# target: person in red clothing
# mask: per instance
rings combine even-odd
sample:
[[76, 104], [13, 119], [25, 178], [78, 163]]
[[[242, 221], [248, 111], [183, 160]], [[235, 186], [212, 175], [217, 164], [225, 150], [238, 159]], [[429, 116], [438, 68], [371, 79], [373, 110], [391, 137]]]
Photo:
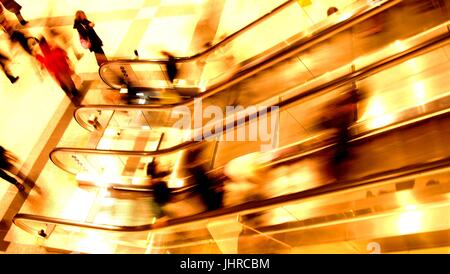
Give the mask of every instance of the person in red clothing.
[[73, 99], [79, 95], [78, 91], [72, 77], [74, 75], [74, 71], [72, 70], [70, 61], [65, 51], [59, 47], [50, 45], [45, 38], [41, 38], [39, 44], [42, 55], [38, 54], [37, 53], [36, 58], [41, 64], [49, 73], [71, 99]]

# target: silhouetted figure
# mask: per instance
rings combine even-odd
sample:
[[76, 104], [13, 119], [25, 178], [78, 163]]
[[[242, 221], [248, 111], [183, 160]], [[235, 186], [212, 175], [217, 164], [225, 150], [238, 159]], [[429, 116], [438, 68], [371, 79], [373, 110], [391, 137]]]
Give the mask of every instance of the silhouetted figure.
[[10, 59], [5, 55], [0, 52], [0, 66], [2, 69], [5, 75], [10, 81], [10, 82], [14, 84], [19, 78], [18, 76], [16, 77], [12, 74], [9, 68], [9, 65]]
[[177, 75], [178, 71], [176, 64], [175, 57], [171, 54], [170, 53], [165, 51], [162, 51], [160, 52], [168, 58], [166, 65], [166, 69], [169, 81], [173, 84], [173, 82]]
[[166, 214], [163, 209], [164, 205], [165, 205], [170, 201], [172, 192], [168, 186], [167, 182], [164, 178], [171, 174], [171, 171], [167, 170], [161, 170], [161, 167], [158, 161], [155, 159], [147, 165], [147, 175], [152, 178], [153, 200], [157, 207], [158, 212], [156, 218], [163, 218]]
[[161, 167], [158, 160], [156, 159], [155, 159], [147, 165], [147, 175], [151, 177], [153, 179], [158, 179], [163, 178], [171, 174], [171, 171], [167, 170], [161, 170]]
[[108, 62], [104, 52], [102, 48], [103, 44], [102, 40], [100, 38], [97, 34], [94, 29], [95, 24], [87, 19], [86, 14], [80, 10], [76, 12], [73, 28], [77, 30], [79, 34], [81, 43], [83, 47], [90, 50], [90, 51], [95, 53], [96, 59], [99, 66], [105, 62]]
[[44, 66], [49, 73], [65, 92], [70, 99], [75, 99], [79, 94], [75, 84], [72, 78], [74, 72], [71, 67], [70, 61], [67, 56], [66, 52], [62, 49], [56, 46], [49, 45], [45, 38], [41, 38], [39, 44], [42, 54], [36, 56], [37, 60]]
[[335, 13], [339, 11], [338, 10], [336, 7], [330, 7], [327, 11], [327, 16], [330, 16]]
[[71, 47], [75, 56], [77, 60], [80, 60], [84, 54], [78, 50], [78, 48], [74, 45], [73, 41], [72, 32], [63, 27], [57, 26], [64, 22], [59, 19], [55, 18], [53, 14], [53, 10], [51, 8], [47, 15], [47, 19], [45, 23], [45, 27], [43, 29], [43, 36], [53, 43], [64, 49], [68, 52]]
[[2, 13], [3, 15], [4, 9], [3, 11], [3, 6], [9, 11], [15, 14], [17, 18], [21, 25], [25, 25], [28, 23], [23, 17], [21, 13], [21, 5], [19, 5], [16, 1], [12, 0], [0, 0], [1, 3], [0, 8], [0, 13]]
[[[7, 171], [13, 174], [15, 169], [18, 170], [16, 164], [18, 161], [17, 157], [7, 150], [1, 146], [0, 147], [0, 177], [4, 179], [10, 183], [16, 186], [19, 190], [19, 191], [23, 191], [24, 190], [24, 186], [17, 181], [17, 179], [9, 175], [6, 171]], [[18, 175], [20, 179], [25, 180], [24, 176], [20, 173]]]
[[355, 89], [350, 92], [345, 94], [332, 104], [328, 106], [323, 117], [322, 126], [326, 129], [337, 129], [336, 140], [336, 145], [334, 155], [331, 162], [331, 167], [336, 178], [340, 177], [344, 171], [340, 168], [340, 164], [348, 157], [348, 142], [351, 136], [350, 135], [349, 128], [353, 123], [357, 121], [357, 104], [360, 99], [359, 92]]
[[204, 165], [199, 163], [202, 161], [201, 156], [201, 149], [195, 149], [187, 152], [187, 160], [189, 164], [188, 168], [188, 172], [192, 177], [193, 181], [197, 184], [197, 188], [196, 188], [202, 199], [202, 200], [208, 211], [218, 209], [223, 206], [223, 197], [224, 195], [222, 185], [216, 184], [215, 180], [208, 175], [208, 170]]

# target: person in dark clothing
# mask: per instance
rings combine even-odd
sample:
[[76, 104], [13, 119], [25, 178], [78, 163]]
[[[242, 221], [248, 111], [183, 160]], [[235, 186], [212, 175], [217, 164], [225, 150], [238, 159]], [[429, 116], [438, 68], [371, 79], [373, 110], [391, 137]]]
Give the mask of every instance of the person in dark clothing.
[[[24, 186], [17, 181], [17, 179], [9, 175], [6, 171], [13, 173], [14, 173], [14, 169], [17, 169], [16, 165], [14, 164], [18, 162], [18, 160], [16, 156], [15, 156], [10, 152], [1, 146], [0, 147], [0, 178], [2, 178], [12, 184], [16, 186], [19, 190], [19, 191], [23, 191], [24, 190]], [[24, 177], [22, 174], [19, 174], [19, 176]], [[20, 179], [24, 180], [24, 178]]]
[[4, 27], [9, 36], [12, 43], [13, 44], [19, 44], [25, 52], [27, 52], [30, 56], [34, 56], [33, 51], [30, 45], [32, 41], [33, 42], [38, 42], [38, 39], [29, 35], [28, 36], [26, 32], [13, 28], [15, 27], [11, 24], [6, 24]]
[[166, 214], [163, 209], [164, 205], [165, 205], [170, 201], [172, 193], [171, 189], [168, 186], [167, 182], [164, 178], [171, 174], [171, 171], [167, 170], [160, 170], [160, 165], [156, 159], [152, 160], [147, 166], [147, 174], [152, 180], [153, 200], [157, 207], [157, 212], [156, 217], [159, 218], [166, 216]]
[[202, 148], [198, 148], [187, 152], [187, 160], [189, 164], [188, 168], [188, 172], [192, 177], [193, 181], [197, 184], [197, 190], [200, 195], [205, 206], [208, 211], [218, 209], [223, 206], [223, 201], [224, 193], [221, 185], [217, 184], [213, 178], [208, 174], [208, 169], [202, 164], [200, 164], [202, 160], [201, 157]]
[[10, 82], [14, 84], [19, 78], [17, 75], [17, 77], [13, 76], [9, 68], [8, 62], [9, 64], [10, 60], [6, 55], [5, 55], [0, 52], [0, 66], [2, 69], [5, 75], [10, 81]]
[[9, 11], [15, 14], [17, 18], [21, 25], [26, 25], [28, 22], [23, 17], [21, 13], [21, 5], [19, 5], [16, 1], [12, 0], [0, 0], [0, 13], [4, 13], [3, 6]]
[[169, 81], [173, 84], [173, 82], [177, 75], [178, 74], [178, 70], [176, 64], [175, 57], [171, 54], [168, 52], [164, 51], [160, 52], [168, 58], [166, 65], [166, 69]]
[[76, 12], [73, 28], [77, 30], [79, 34], [82, 45], [84, 47], [95, 53], [96, 59], [99, 66], [105, 62], [108, 62], [104, 52], [102, 48], [103, 44], [102, 40], [100, 38], [97, 34], [94, 29], [95, 24], [87, 19], [86, 14], [80, 10]]
[[350, 139], [349, 127], [356, 122], [358, 117], [357, 108], [357, 104], [361, 97], [356, 88], [351, 91], [344, 94], [330, 105], [328, 106], [322, 119], [322, 127], [325, 129], [335, 129], [337, 130], [335, 151], [331, 163], [332, 172], [336, 178], [341, 177], [343, 171], [339, 166], [348, 156], [348, 142]]

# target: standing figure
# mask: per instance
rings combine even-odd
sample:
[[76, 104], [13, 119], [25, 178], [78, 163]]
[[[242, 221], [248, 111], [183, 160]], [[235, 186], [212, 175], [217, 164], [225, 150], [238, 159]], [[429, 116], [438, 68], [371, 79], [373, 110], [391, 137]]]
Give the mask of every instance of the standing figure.
[[187, 168], [187, 172], [191, 175], [193, 180], [197, 185], [196, 189], [201, 198], [204, 205], [208, 211], [219, 209], [223, 206], [224, 191], [221, 184], [218, 184], [212, 176], [208, 173], [208, 169], [206, 165], [202, 163], [203, 161], [201, 154], [202, 154], [202, 148], [195, 148], [191, 150], [186, 152], [187, 156], [186, 158], [188, 163]]
[[3, 6], [9, 11], [15, 14], [17, 18], [21, 25], [26, 25], [28, 22], [23, 17], [20, 10], [22, 8], [20, 4], [13, 0], [0, 0], [1, 4], [0, 5], [0, 12], [2, 15], [3, 18]]
[[45, 38], [41, 38], [39, 44], [42, 54], [43, 55], [38, 54], [36, 57], [43, 67], [47, 68], [46, 69], [54, 79], [71, 99], [78, 96], [78, 91], [72, 77], [74, 75], [74, 71], [72, 70], [69, 58], [64, 50], [56, 46], [50, 46], [47, 42]]
[[19, 78], [18, 76], [16, 77], [13, 76], [9, 68], [8, 62], [9, 64], [10, 60], [6, 55], [5, 55], [0, 52], [0, 66], [2, 69], [5, 75], [10, 81], [10, 82], [14, 84]]
[[80, 37], [80, 41], [83, 47], [90, 50], [90, 51], [95, 53], [96, 59], [99, 66], [105, 62], [108, 62], [104, 52], [102, 48], [103, 44], [102, 40], [99, 37], [96, 33], [94, 29], [95, 24], [87, 19], [86, 14], [80, 10], [76, 12], [73, 29], [77, 29]]
[[[17, 179], [9, 175], [6, 171], [11, 172], [9, 173], [14, 173], [14, 169], [17, 169], [16, 165], [14, 164], [18, 162], [18, 160], [16, 156], [15, 156], [10, 152], [1, 146], [0, 147], [0, 178], [2, 178], [12, 184], [16, 186], [19, 190], [19, 191], [23, 191], [24, 190], [24, 186], [17, 181]], [[19, 174], [19, 176], [24, 177], [23, 175]], [[25, 178], [20, 178], [23, 179]]]
[[175, 58], [173, 55], [166, 51], [161, 51], [161, 54], [165, 55], [168, 59], [165, 68], [166, 66], [166, 69], [170, 83], [174, 84], [173, 83], [174, 80], [177, 75], [178, 71], [176, 64]]
[[349, 127], [358, 120], [357, 105], [361, 98], [360, 92], [356, 89], [351, 90], [351, 91], [341, 95], [338, 99], [328, 106], [322, 118], [322, 125], [323, 129], [334, 129], [337, 131], [336, 136], [336, 144], [333, 156], [330, 163], [330, 171], [334, 177], [338, 179], [343, 177], [346, 172], [341, 165], [349, 156], [349, 142], [351, 138]]

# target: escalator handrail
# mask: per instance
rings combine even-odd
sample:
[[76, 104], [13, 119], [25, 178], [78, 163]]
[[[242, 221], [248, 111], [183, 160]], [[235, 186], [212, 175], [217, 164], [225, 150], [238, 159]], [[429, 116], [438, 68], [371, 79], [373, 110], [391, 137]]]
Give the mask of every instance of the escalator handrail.
[[[340, 86], [344, 86], [355, 81], [365, 78], [378, 72], [396, 65], [416, 56], [421, 55], [449, 43], [450, 33], [448, 30], [447, 32], [424, 42], [400, 53], [388, 57], [375, 63], [343, 76], [337, 79], [318, 86], [300, 94], [279, 103], [277, 105], [280, 109], [285, 108], [296, 102], [309, 96], [335, 89]], [[77, 149], [72, 149], [72, 151], [87, 152], [93, 154], [97, 154], [97, 151], [102, 154], [115, 154], [115, 152], [107, 150]], [[245, 118], [237, 121], [236, 126], [232, 120], [232, 124], [236, 127], [246, 123], [257, 117], [253, 114], [248, 114]], [[173, 151], [177, 149], [188, 148], [193, 141], [188, 141], [171, 148]], [[144, 152], [130, 151], [117, 151], [128, 155], [139, 155]], [[385, 129], [394, 126], [390, 124], [372, 131], [381, 132]], [[154, 155], [159, 156], [155, 151], [147, 151], [146, 154], [150, 156]], [[225, 123], [223, 126], [223, 132], [231, 127]], [[57, 166], [61, 166], [51, 159]], [[65, 150], [70, 150], [70, 148], [62, 148]], [[270, 112], [271, 108], [267, 110]]]
[[204, 221], [211, 221], [211, 218], [220, 218], [233, 217], [237, 215], [244, 215], [272, 209], [303, 200], [314, 198], [320, 196], [369, 185], [389, 180], [393, 180], [403, 177], [447, 167], [450, 165], [450, 157], [447, 158], [408, 166], [378, 173], [354, 180], [321, 186], [315, 188], [258, 201], [254, 201], [226, 208], [222, 208], [214, 211], [200, 213], [195, 215], [168, 220], [165, 224], [157, 224], [153, 223], [134, 226], [111, 225], [90, 223], [59, 218], [49, 217], [39, 215], [19, 213], [14, 216], [13, 223], [29, 233], [32, 229], [22, 221], [32, 221], [40, 223], [86, 228], [98, 230], [117, 232], [129, 232], [156, 231], [183, 226], [194, 223]]
[[[325, 190], [321, 187], [297, 193], [285, 195], [262, 201], [252, 202], [245, 204], [249, 208], [242, 210], [238, 210], [234, 207], [222, 209], [213, 212], [209, 212], [187, 217], [179, 218], [166, 225], [156, 227], [152, 224], [131, 227], [127, 226], [114, 226], [110, 230], [111, 226], [107, 226], [107, 230], [122, 231], [160, 230], [159, 229], [183, 225], [190, 223], [215, 217], [224, 217], [224, 214], [228, 215], [243, 214], [244, 210], [246, 214], [262, 210], [261, 207], [270, 207], [277, 206], [281, 203], [283, 204], [292, 200], [297, 199], [311, 198], [315, 195], [320, 195], [340, 190], [343, 186], [345, 190], [351, 186], [360, 186], [363, 184], [373, 183], [374, 181], [369, 178], [363, 179], [363, 182], [350, 182], [350, 184], [340, 184], [335, 187], [331, 186], [331, 191], [329, 186], [324, 186]], [[450, 162], [450, 158], [446, 158], [434, 162], [430, 162], [404, 167], [388, 172], [383, 172], [383, 179], [392, 179], [389, 173], [401, 174], [410, 173], [409, 169], [414, 169], [416, 173], [418, 169], [438, 168], [443, 166], [447, 166]], [[49, 222], [53, 219], [44, 219], [47, 217], [37, 216], [40, 218], [36, 219], [31, 215], [17, 215], [18, 218], [30, 218], [37, 221], [48, 220]], [[442, 42], [443, 37], [440, 37], [437, 43], [435, 40], [432, 44], [427, 43], [428, 47], [423, 47], [419, 49], [416, 48], [413, 52], [421, 51], [421, 52], [425, 51], [430, 47], [439, 42]], [[60, 219], [56, 219], [55, 222], [59, 222], [58, 224], [70, 225], [70, 221], [66, 223]], [[380, 174], [376, 174], [377, 176], [374, 175], [368, 176], [373, 178], [374, 176], [378, 179], [375, 181], [379, 181]], [[88, 224], [90, 228], [94, 228], [98, 225], [92, 224]], [[396, 59], [390, 60], [390, 62], [398, 62], [399, 55]], [[97, 228], [102, 230], [103, 225]], [[254, 204], [255, 202], [257, 206], [248, 206]], [[447, 40], [448, 36], [444, 39]], [[313, 196], [308, 196], [313, 194]]]
[[[400, 3], [403, 0], [386, 0], [375, 5], [376, 6], [369, 5], [361, 11], [357, 12], [335, 24], [319, 30], [299, 39], [281, 51], [265, 56], [263, 60], [257, 64], [241, 70], [224, 83], [219, 83], [214, 85], [207, 90], [194, 97], [204, 99], [210, 97], [239, 82], [250, 77], [259, 72], [271, 66], [295, 55], [302, 51], [311, 47], [337, 34], [350, 28], [359, 23]], [[194, 104], [194, 98], [192, 98], [178, 103], [154, 106], [147, 107], [162, 110], [167, 110], [177, 106], [190, 106]], [[135, 63], [146, 62], [142, 60], [129, 60], [129, 62]]]
[[[239, 35], [244, 32], [256, 25], [261, 23], [270, 17], [280, 12], [285, 8], [290, 5], [296, 3], [296, 0], [288, 0], [278, 6], [247, 25], [231, 34], [222, 40], [208, 48], [204, 50], [189, 56], [179, 57], [174, 58], [176, 62], [188, 62], [192, 61], [209, 53], [219, 47], [223, 46], [227, 44], [233, 40]], [[163, 64], [167, 63], [167, 59], [116, 59], [107, 62], [101, 65], [100, 68], [105, 65], [113, 63], [129, 62], [136, 63], [150, 63]]]
[[129, 156], [139, 156], [143, 157], [145, 156], [154, 157], [158, 157], [166, 155], [175, 153], [182, 150], [189, 149], [196, 147], [203, 143], [200, 141], [186, 141], [188, 142], [181, 143], [172, 147], [153, 151], [142, 151], [120, 150], [110, 150], [98, 149], [78, 148], [64, 147], [60, 147], [53, 149], [50, 153], [50, 159], [55, 165], [68, 172], [73, 173], [65, 164], [58, 160], [56, 154], [62, 152], [79, 153], [83, 154], [100, 155], [106, 155]]
[[[346, 85], [355, 81], [363, 79], [375, 74], [380, 71], [394, 66], [407, 60], [426, 53], [444, 45], [449, 43], [450, 33], [448, 22], [447, 22], [435, 28], [439, 29], [446, 25], [447, 31], [444, 33], [401, 52], [387, 57], [355, 71], [352, 71], [334, 80], [332, 80], [287, 99], [276, 104], [280, 109], [285, 108], [290, 105], [308, 97], [314, 95], [327, 92]], [[75, 119], [78, 121], [77, 112], [87, 108], [91, 108], [94, 110], [103, 110], [144, 111], [159, 111], [140, 105], [141, 106], [131, 105], [85, 105], [77, 108], [74, 112]], [[248, 114], [243, 121], [239, 120], [235, 126], [240, 126], [243, 122], [247, 122], [256, 116], [253, 114]], [[222, 130], [226, 130], [229, 125], [225, 124]], [[296, 86], [288, 91], [296, 89]], [[268, 108], [268, 113], [272, 108]], [[82, 127], [84, 125], [79, 123]], [[83, 127], [88, 130], [90, 129]]]

